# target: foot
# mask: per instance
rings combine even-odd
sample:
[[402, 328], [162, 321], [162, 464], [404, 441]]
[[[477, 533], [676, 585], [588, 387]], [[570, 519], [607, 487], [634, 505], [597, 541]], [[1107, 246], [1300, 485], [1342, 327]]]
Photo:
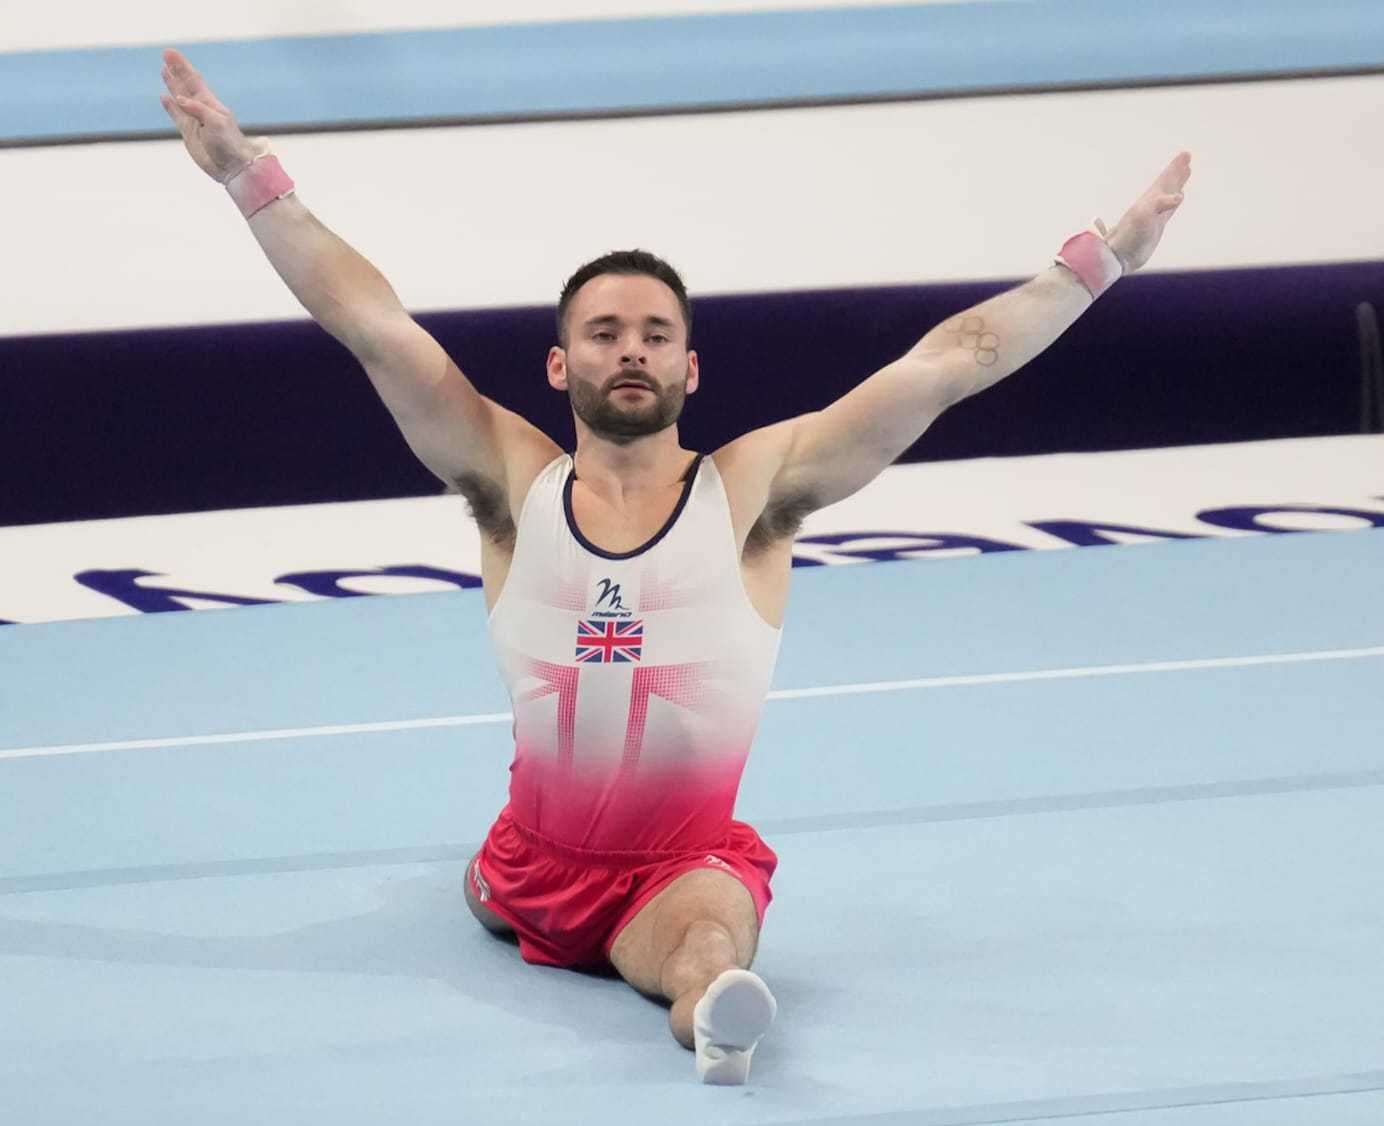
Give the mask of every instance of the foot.
[[762, 979], [748, 970], [732, 969], [719, 974], [693, 1009], [693, 1028], [697, 1070], [705, 1084], [738, 1085], [746, 1082], [754, 1048], [774, 1019], [777, 1007], [774, 997]]

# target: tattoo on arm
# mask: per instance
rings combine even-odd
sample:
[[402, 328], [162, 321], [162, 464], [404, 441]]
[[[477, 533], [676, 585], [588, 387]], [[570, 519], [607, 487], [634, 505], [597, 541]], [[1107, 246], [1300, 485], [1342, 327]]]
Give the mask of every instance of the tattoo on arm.
[[987, 330], [984, 319], [978, 316], [965, 316], [946, 325], [944, 330], [955, 338], [956, 346], [972, 352], [975, 361], [978, 365], [988, 367], [997, 363], [1000, 341], [999, 335]]

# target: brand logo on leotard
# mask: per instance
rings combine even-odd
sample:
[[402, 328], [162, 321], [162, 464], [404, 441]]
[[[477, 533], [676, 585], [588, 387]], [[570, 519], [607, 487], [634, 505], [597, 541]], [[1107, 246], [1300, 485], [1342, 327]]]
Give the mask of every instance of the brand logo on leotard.
[[704, 861], [705, 864], [721, 868], [729, 872], [733, 871], [730, 865], [722, 859], [713, 855], [707, 855]]
[[617, 583], [613, 583], [609, 578], [599, 579], [597, 596], [595, 607], [591, 612], [593, 617], [606, 618], [629, 618], [633, 616], [633, 612], [626, 608], [621, 596], [621, 586]]
[[596, 604], [598, 608], [609, 599], [609, 610], [625, 610], [620, 593], [621, 589], [619, 584], [612, 583], [610, 579], [601, 579], [599, 583], [600, 591]]

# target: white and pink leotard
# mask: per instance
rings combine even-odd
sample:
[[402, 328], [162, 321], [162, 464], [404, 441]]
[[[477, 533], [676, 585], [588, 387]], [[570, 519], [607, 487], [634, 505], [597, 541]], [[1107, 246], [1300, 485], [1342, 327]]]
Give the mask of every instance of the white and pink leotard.
[[540, 472], [522, 506], [511, 568], [488, 625], [513, 706], [515, 747], [510, 786], [509, 813], [521, 826], [554, 842], [576, 849], [640, 853], [702, 848], [724, 839], [779, 648], [781, 630], [767, 624], [751, 604], [744, 588], [726, 493], [712, 458], [700, 457], [688, 473], [682, 497], [665, 527], [641, 549], [621, 554], [608, 553], [584, 539], [571, 513], [573, 459], [565, 453]]

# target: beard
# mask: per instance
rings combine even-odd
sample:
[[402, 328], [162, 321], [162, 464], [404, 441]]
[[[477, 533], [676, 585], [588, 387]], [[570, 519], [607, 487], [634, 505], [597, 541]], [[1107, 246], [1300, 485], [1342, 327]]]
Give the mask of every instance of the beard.
[[[621, 445], [629, 444], [639, 438], [660, 432], [677, 422], [685, 404], [687, 372], [680, 384], [661, 389], [652, 378], [641, 372], [620, 372], [598, 387], [579, 380], [569, 381], [569, 400], [574, 412], [597, 436]], [[618, 401], [614, 385], [624, 379], [637, 379], [650, 389], [650, 397], [631, 401]]]

